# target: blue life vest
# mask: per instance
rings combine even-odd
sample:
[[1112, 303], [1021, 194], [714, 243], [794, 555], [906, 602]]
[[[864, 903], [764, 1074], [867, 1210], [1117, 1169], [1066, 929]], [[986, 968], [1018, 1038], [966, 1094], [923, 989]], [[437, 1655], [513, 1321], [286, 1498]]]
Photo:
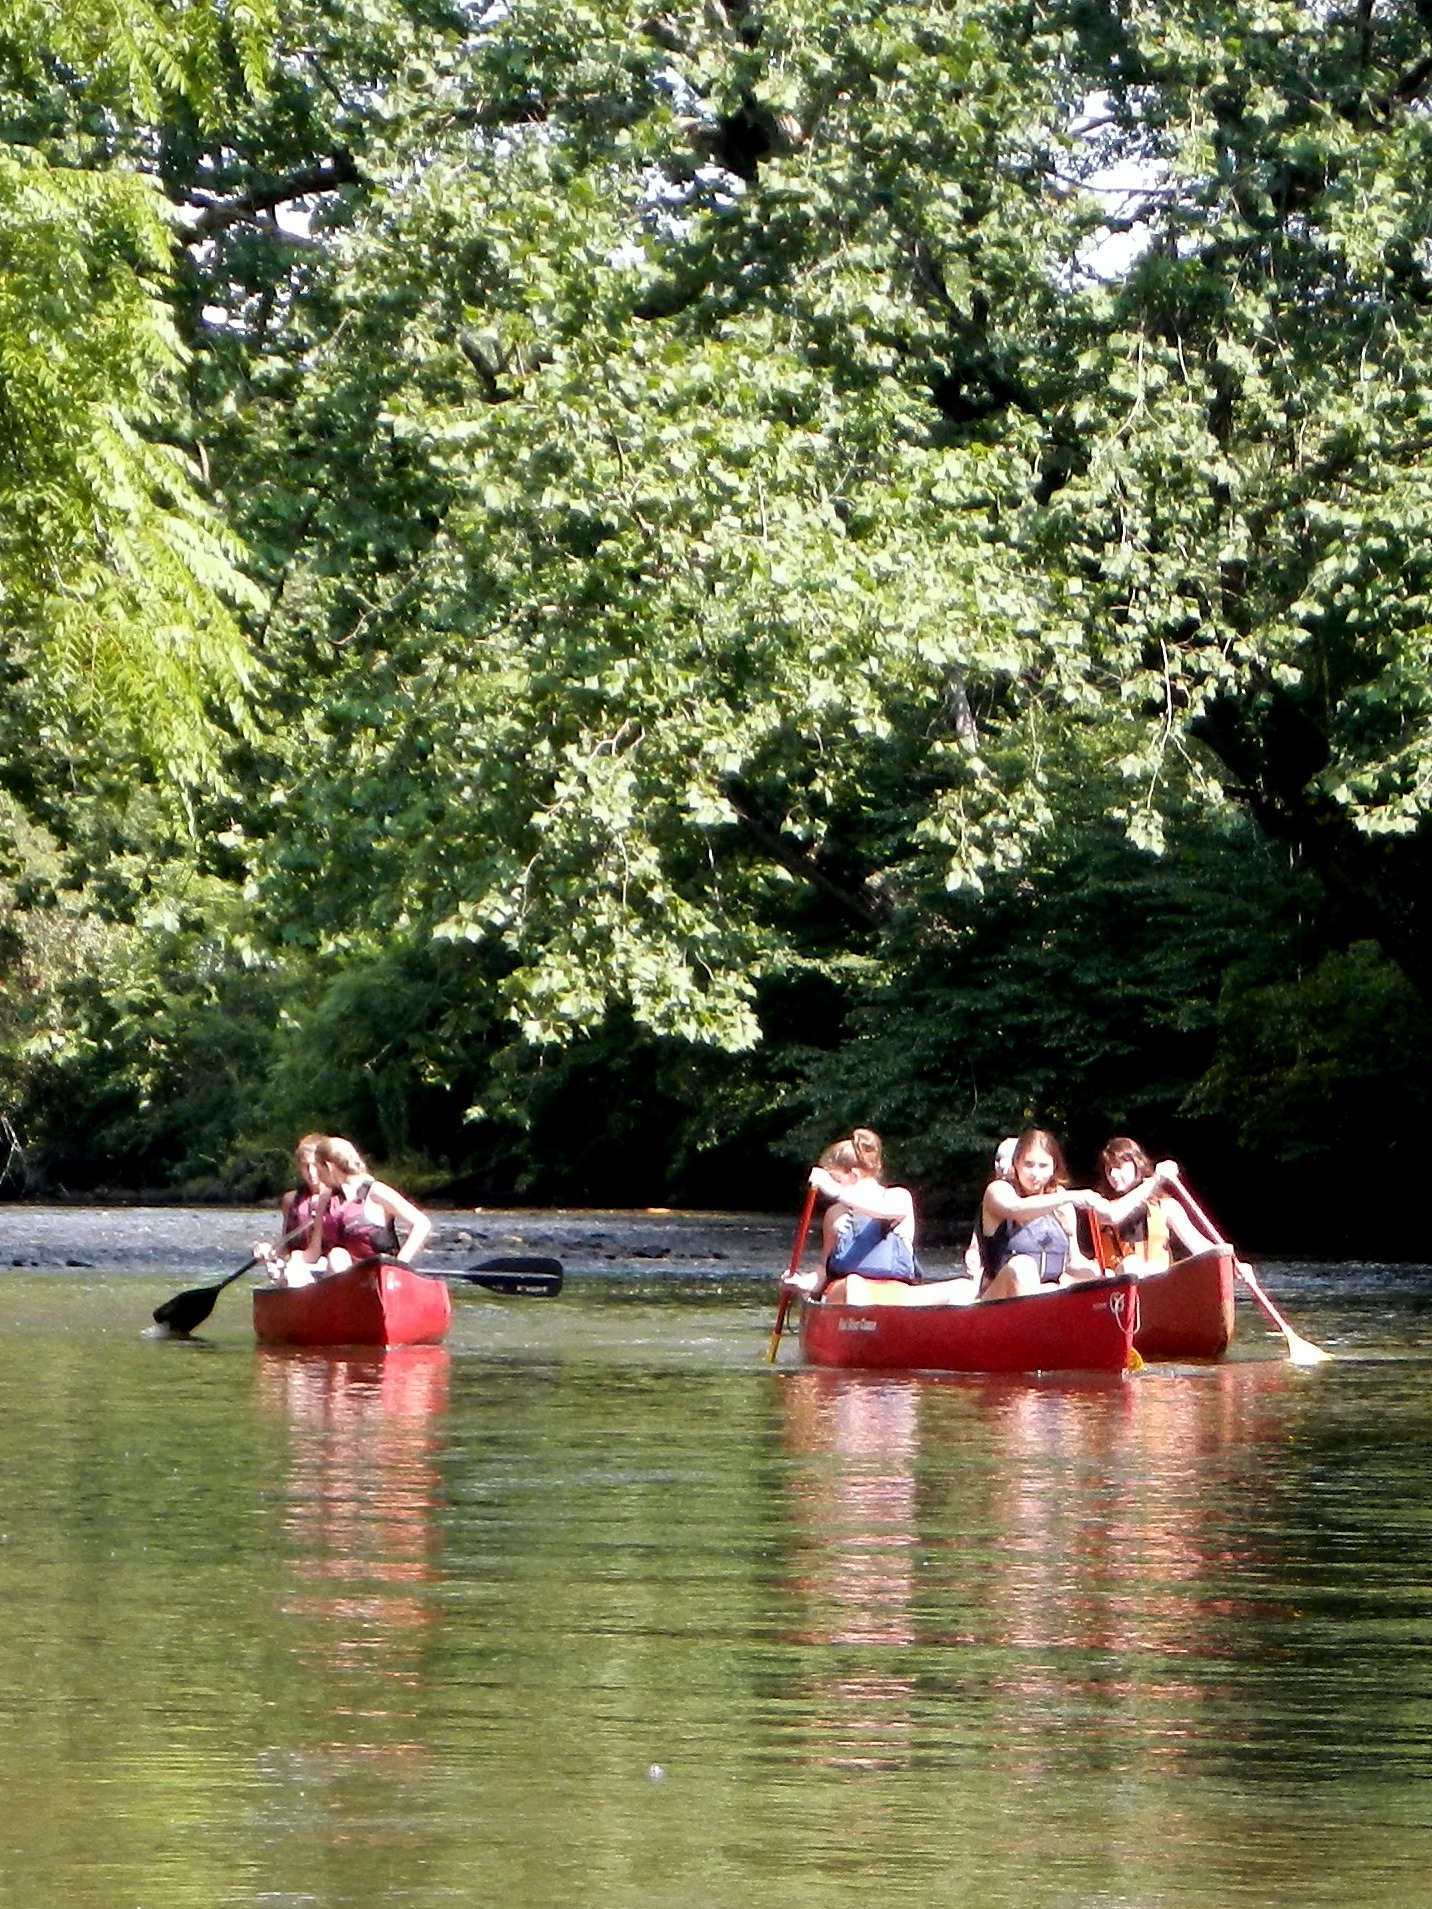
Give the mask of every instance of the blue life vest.
[[1000, 1222], [993, 1234], [981, 1237], [987, 1280], [1016, 1255], [1028, 1256], [1038, 1262], [1041, 1283], [1058, 1284], [1066, 1266], [1069, 1250], [1069, 1238], [1055, 1214], [1048, 1213], [1021, 1222], [1006, 1220]]
[[832, 1278], [858, 1272], [866, 1277], [895, 1279], [911, 1284], [920, 1283], [921, 1275], [912, 1247], [896, 1230], [897, 1222], [864, 1217], [849, 1212], [838, 1221], [837, 1243], [827, 1262], [827, 1271]]

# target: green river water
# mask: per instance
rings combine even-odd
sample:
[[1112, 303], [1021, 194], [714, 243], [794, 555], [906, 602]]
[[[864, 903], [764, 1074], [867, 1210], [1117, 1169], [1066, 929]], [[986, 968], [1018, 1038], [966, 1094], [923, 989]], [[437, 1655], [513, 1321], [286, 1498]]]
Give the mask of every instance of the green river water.
[[1432, 1893], [1432, 1272], [1371, 1267], [1265, 1268], [1272, 1295], [1337, 1363], [1298, 1371], [1241, 1303], [1238, 1357], [1215, 1369], [1151, 1369], [1132, 1380], [1023, 1382], [843, 1375], [802, 1370], [794, 1342], [764, 1366], [781, 1228], [713, 1222], [720, 1260], [650, 1223], [638, 1258], [597, 1217], [510, 1220], [438, 1241], [453, 1266], [474, 1249], [561, 1251], [569, 1276], [560, 1300], [497, 1299], [462, 1290], [448, 1345], [373, 1357], [258, 1352], [238, 1286], [193, 1344], [142, 1337], [157, 1300], [241, 1261], [257, 1217], [3, 1210], [0, 1217], [0, 1904], [18, 1909], [435, 1909], [488, 1902], [518, 1909], [845, 1909], [845, 1905], [1429, 1905]]

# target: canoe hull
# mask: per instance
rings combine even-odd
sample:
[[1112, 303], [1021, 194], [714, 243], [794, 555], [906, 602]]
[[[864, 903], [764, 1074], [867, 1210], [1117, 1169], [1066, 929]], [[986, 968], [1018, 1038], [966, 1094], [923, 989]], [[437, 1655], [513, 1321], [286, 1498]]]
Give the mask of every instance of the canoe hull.
[[375, 1258], [301, 1288], [262, 1287], [253, 1294], [253, 1326], [260, 1343], [273, 1346], [398, 1346], [437, 1343], [444, 1335], [451, 1319], [451, 1298], [444, 1282], [417, 1274], [400, 1261]]
[[1227, 1351], [1235, 1331], [1235, 1276], [1233, 1252], [1215, 1249], [1176, 1263], [1166, 1271], [1145, 1276], [1139, 1282], [1139, 1320], [1134, 1345], [1146, 1360], [1217, 1359]]
[[1025, 1297], [948, 1307], [858, 1306], [819, 1300], [803, 1304], [799, 1335], [804, 1356], [812, 1365], [864, 1369], [1006, 1373], [1045, 1371], [1123, 1371], [1131, 1365], [1140, 1282], [1120, 1277], [1064, 1287]]

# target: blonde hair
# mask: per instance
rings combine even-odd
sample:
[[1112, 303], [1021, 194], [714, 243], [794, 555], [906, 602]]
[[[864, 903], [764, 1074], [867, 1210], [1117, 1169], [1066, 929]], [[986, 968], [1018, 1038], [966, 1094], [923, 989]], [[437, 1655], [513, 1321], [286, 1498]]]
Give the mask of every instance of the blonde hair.
[[335, 1168], [346, 1175], [367, 1173], [368, 1169], [364, 1160], [352, 1143], [342, 1137], [321, 1137], [315, 1150], [316, 1158], [324, 1164]]
[[883, 1144], [878, 1134], [867, 1128], [855, 1128], [849, 1138], [832, 1144], [821, 1154], [818, 1165], [826, 1170], [859, 1172], [878, 1180], [884, 1175]]

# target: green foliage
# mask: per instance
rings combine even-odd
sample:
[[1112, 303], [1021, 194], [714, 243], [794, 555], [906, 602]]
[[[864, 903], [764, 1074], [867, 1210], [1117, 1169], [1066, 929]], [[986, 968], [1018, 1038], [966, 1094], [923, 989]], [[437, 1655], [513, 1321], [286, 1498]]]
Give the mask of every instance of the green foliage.
[[1154, 809], [1170, 758], [1181, 747], [1208, 750], [1222, 781], [1351, 899], [1425, 995], [1429, 984], [1420, 928], [1428, 763], [1427, 446], [1429, 205], [1425, 14], [1396, 5], [1355, 26], [1352, 16], [1288, 5], [1220, 9], [1216, 21], [1195, 9], [1131, 14], [1109, 73], [1110, 157], [1137, 155], [1163, 173], [1150, 195], [1148, 250], [1124, 281], [1110, 286], [1066, 409], [1070, 472], [1040, 529], [1040, 548], [1084, 587], [1073, 609], [1087, 663], [1152, 716], [1131, 747], [1125, 772]]
[[137, 802], [128, 820], [130, 849], [112, 838], [93, 881], [78, 880], [73, 860], [5, 798], [0, 798], [0, 944], [6, 956], [0, 986], [0, 1104], [24, 1136], [36, 1185], [50, 1189], [212, 1182], [231, 1174], [236, 1137], [268, 1060], [276, 1009], [275, 976], [238, 960], [228, 951], [236, 903], [230, 885], [196, 875], [182, 853], [165, 856], [157, 806]]
[[[680, 54], [614, 9], [571, 55], [563, 8], [526, 6], [450, 48], [363, 159], [373, 189], [332, 243], [332, 341], [297, 388], [275, 345], [266, 371], [295, 494], [264, 502], [254, 541], [303, 530], [267, 640], [321, 673], [320, 746], [299, 751], [266, 861], [275, 911], [324, 940], [338, 918], [497, 945], [508, 958], [499, 994], [526, 1040], [558, 1041], [620, 1009], [656, 1035], [747, 1049], [757, 1040], [756, 989], [799, 953], [784, 928], [792, 870], [846, 864], [852, 905], [877, 916], [915, 882], [972, 880], [1006, 860], [1044, 812], [1042, 796], [1014, 799], [938, 720], [950, 670], [1041, 668], [1037, 603], [990, 536], [989, 506], [1024, 470], [1022, 454], [940, 435], [928, 388], [953, 378], [941, 287], [928, 288], [930, 231], [956, 232], [963, 170], [1015, 300], [1033, 313], [1053, 308], [1038, 185], [1005, 177], [976, 80], [1012, 97], [1037, 81], [1033, 56], [995, 45], [998, 12], [931, 30], [928, 59], [902, 78], [909, 20], [771, 17], [759, 48], [708, 21]], [[743, 194], [704, 175], [699, 147], [742, 113], [790, 148]], [[897, 777], [918, 783], [876, 831], [863, 817]], [[894, 150], [920, 125], [926, 175]], [[998, 751], [1007, 764], [1028, 754], [1023, 731]], [[941, 805], [965, 788], [966, 812], [952, 823]], [[822, 118], [818, 142], [799, 130], [799, 111]]]
[[230, 71], [236, 68], [248, 90], [259, 95], [266, 89], [277, 10], [273, 0], [84, 0], [67, 0], [62, 8], [37, 0], [10, 0], [0, 30], [0, 63], [21, 84], [36, 118], [47, 117], [52, 126], [79, 118], [73, 107], [78, 95], [86, 110], [79, 122], [94, 136], [103, 131], [112, 138], [127, 126], [136, 128], [184, 105], [212, 114]]
[[[395, 70], [359, 158], [366, 187], [335, 217], [320, 273], [289, 274], [292, 305], [254, 341], [248, 435], [232, 435], [230, 490], [284, 588], [265, 640], [322, 688], [266, 816], [252, 816], [261, 880], [275, 914], [320, 947], [395, 929], [499, 950], [497, 996], [525, 1040], [556, 1042], [622, 1011], [655, 1035], [748, 1049], [759, 1036], [758, 991], [812, 953], [791, 881], [843, 891], [856, 947], [994, 881], [1060, 826], [1060, 787], [1116, 774], [1108, 811], [1149, 847], [1189, 796], [1219, 804], [1225, 785], [1375, 909], [1391, 943], [1402, 907], [1379, 845], [1417, 817], [1426, 662], [1420, 601], [1403, 587], [1417, 547], [1417, 276], [1403, 295], [1363, 244], [1367, 192], [1385, 192], [1409, 257], [1423, 241], [1414, 116], [1349, 123], [1337, 26], [1297, 14], [1297, 48], [1254, 31], [1236, 105], [1225, 103], [1235, 9], [1216, 49], [1203, 15], [1030, 24], [1023, 9], [793, 5], [662, 16], [613, 6], [578, 28], [563, 7], [534, 0], [430, 39], [421, 73]], [[1080, 181], [1130, 155], [1160, 169], [1138, 266], [1107, 286], [1080, 267], [1099, 209]], [[1312, 228], [1306, 191], [1255, 227], [1244, 202], [1287, 145], [1306, 156], [1313, 122], [1328, 142], [1326, 228]], [[1267, 105], [1311, 80], [1334, 89], [1322, 116]], [[1109, 127], [1086, 137], [1078, 119], [1096, 81], [1109, 95]], [[288, 480], [258, 500], [256, 468]]]
[[[1432, 999], [1425, 910], [1432, 666], [1428, 627], [1429, 25], [1411, 0], [1346, 17], [1289, 0], [1126, 8], [780, 0], [672, 7], [285, 0], [272, 11], [92, 1], [59, 25], [29, 6], [0, 35], [0, 237], [17, 261], [0, 294], [0, 387], [18, 454], [0, 469], [0, 605], [15, 688], [3, 742], [7, 779], [76, 839], [74, 879], [103, 890], [101, 809], [123, 810], [145, 751], [202, 794], [204, 922], [163, 952], [173, 976], [199, 956], [285, 1017], [235, 1127], [260, 1140], [301, 1116], [465, 1172], [586, 1186], [652, 1131], [627, 1103], [659, 1107], [668, 1171], [874, 1112], [931, 1175], [961, 1174], [1028, 1108], [1092, 1140], [1107, 1121], [1196, 1137], [1233, 1116], [1224, 1050], [1197, 1113], [1188, 1091], [1215, 1054], [1219, 976], [1250, 944], [1295, 942], [1304, 968], [1366, 934]], [[1284, 880], [1229, 822], [1238, 807], [1322, 880], [1315, 929], [1287, 934]], [[1112, 167], [1131, 180], [1133, 258], [1098, 252]], [[215, 787], [212, 711], [244, 703], [253, 725]], [[115, 1022], [99, 1043], [144, 1104], [164, 1097]], [[181, 378], [219, 507], [207, 509], [182, 458]], [[85, 791], [79, 804], [24, 778], [43, 741]], [[577, 1110], [603, 1080], [615, 1098], [585, 1144]], [[1312, 1120], [1313, 1101], [1259, 1092], [1250, 1103]], [[179, 982], [196, 1043], [210, 997]], [[240, 646], [233, 608], [249, 617], [262, 671]], [[1281, 954], [1256, 985], [1291, 987]]]
[[1322, 1254], [1345, 1250], [1360, 1256], [1422, 1254], [1409, 1208], [1355, 1197], [1356, 1176], [1370, 1167], [1378, 1181], [1396, 1187], [1413, 1180], [1429, 1113], [1432, 1025], [1424, 1002], [1374, 944], [1357, 940], [1300, 964], [1260, 946], [1228, 969], [1218, 1004], [1218, 1044], [1213, 1064], [1189, 1097], [1194, 1108], [1252, 1163], [1256, 1177], [1240, 1201], [1236, 1196], [1219, 1217], [1252, 1238]]
[[181, 355], [159, 290], [169, 239], [154, 189], [137, 179], [76, 172], [0, 152], [0, 228], [8, 260], [0, 285], [0, 394], [7, 448], [0, 472], [0, 637], [13, 681], [10, 749], [86, 758], [98, 737], [122, 755], [188, 780], [214, 767], [216, 734], [204, 708], [208, 695], [222, 695], [229, 722], [240, 724], [250, 671], [231, 601], [257, 599], [233, 566], [238, 547], [199, 495], [180, 452], [145, 435], [164, 418], [159, 396], [180, 370]]
[[1082, 1173], [1111, 1133], [1132, 1131], [1157, 1153], [1206, 1150], [1217, 1129], [1190, 1116], [1189, 1089], [1214, 1059], [1220, 986], [1224, 972], [1254, 938], [1272, 939], [1280, 916], [1307, 895], [1239, 830], [1227, 836], [1184, 824], [1166, 856], [1137, 849], [1106, 822], [1092, 819], [1024, 870], [998, 884], [978, 908], [951, 903], [941, 920], [927, 920], [906, 956], [855, 994], [841, 1044], [809, 1062], [801, 1095], [811, 1109], [791, 1144], [813, 1154], [823, 1135], [868, 1119], [891, 1141], [903, 1170], [923, 1180], [936, 1204], [979, 1183], [998, 1139], [1031, 1124], [1048, 1125], [1066, 1137]]
[[1354, 942], [1349, 948], [1327, 954], [1307, 973], [1271, 978], [1258, 974], [1260, 963], [1236, 964], [1225, 979], [1218, 1010], [1219, 1052], [1195, 1094], [1198, 1107], [1227, 1121], [1240, 1144], [1277, 1162], [1303, 1164], [1323, 1174], [1336, 1174], [1345, 1162], [1378, 1155], [1392, 1184], [1411, 1167], [1427, 1117], [1432, 1056], [1432, 1029], [1426, 1008], [1398, 970], [1369, 942]]
[[239, 570], [240, 546], [203, 494], [199, 470], [177, 442], [184, 357], [169, 304], [174, 231], [156, 181], [144, 175], [145, 144], [135, 116], [155, 116], [168, 101], [210, 102], [221, 42], [256, 80], [267, 8], [83, 3], [70, 8], [13, 7], [0, 34], [0, 428], [0, 654], [11, 687], [0, 742], [0, 766], [11, 786], [32, 793], [50, 780], [86, 780], [117, 764], [123, 775], [156, 774], [183, 788], [216, 771], [219, 728], [244, 726], [253, 673], [234, 610], [260, 601]]

